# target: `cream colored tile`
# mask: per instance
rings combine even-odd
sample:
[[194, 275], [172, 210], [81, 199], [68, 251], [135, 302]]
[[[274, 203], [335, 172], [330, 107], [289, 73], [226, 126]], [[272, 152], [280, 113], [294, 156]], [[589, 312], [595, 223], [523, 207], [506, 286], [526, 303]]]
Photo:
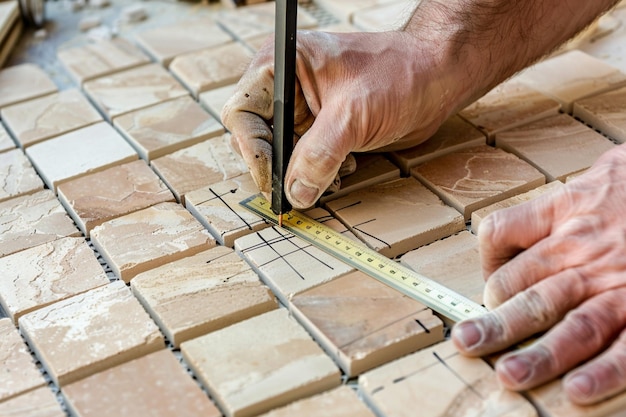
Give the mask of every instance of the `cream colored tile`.
[[56, 385], [62, 386], [120, 364], [163, 348], [164, 340], [158, 328], [122, 281], [116, 281], [106, 285], [58, 302], [23, 316], [19, 320], [20, 330]]
[[4, 402], [0, 402], [0, 415], [14, 417], [65, 417], [66, 415], [50, 388], [46, 386], [28, 392]]
[[162, 350], [117, 366], [68, 385], [62, 390], [72, 414], [78, 417], [108, 417], [122, 414], [128, 416], [178, 417], [202, 416], [207, 417], [220, 417], [221, 413], [186, 372], [173, 354], [167, 350]]
[[422, 2], [417, 0], [396, 0], [398, 1], [385, 3], [369, 8], [355, 11], [352, 15], [351, 20], [355, 27], [360, 30], [372, 32], [378, 32], [403, 29], [417, 7]]
[[230, 248], [219, 246], [210, 250], [163, 265], [135, 276], [130, 283], [133, 292], [160, 327], [170, 342], [177, 347], [183, 342], [203, 335], [276, 308], [277, 304], [271, 291], [261, 283], [257, 274]]
[[131, 111], [146, 107], [171, 99], [184, 96], [188, 94], [184, 87], [168, 72], [158, 64], [149, 64], [85, 82], [83, 86], [85, 91], [96, 105], [106, 116], [110, 120], [115, 117]]
[[528, 191], [545, 183], [544, 175], [526, 162], [510, 153], [487, 146], [481, 146], [454, 152], [429, 161], [412, 169], [410, 173], [437, 193], [444, 201], [463, 213], [465, 220], [469, 220], [472, 212], [486, 206], [514, 195]]
[[398, 2], [398, 0], [346, 0], [342, 1], [328, 0], [315, 0], [316, 4], [332, 14], [339, 19], [348, 22], [352, 22], [352, 17], [355, 12], [371, 8]]
[[0, 202], [18, 196], [35, 192], [43, 189], [44, 184], [33, 167], [28, 159], [20, 149], [14, 149], [0, 154]]
[[234, 94], [236, 90], [237, 84], [235, 83], [204, 92], [199, 95], [199, 101], [216, 119], [221, 120], [221, 113], [225, 104]]
[[241, 39], [241, 42], [253, 51], [257, 52], [267, 43], [271, 43], [272, 34], [268, 34], [264, 33], [264, 34], [248, 37], [250, 38]]
[[43, 190], [33, 194], [17, 197], [0, 203], [0, 252], [0, 257], [64, 237], [75, 236], [80, 236], [80, 232], [75, 226], [61, 205], [50, 190]]
[[325, 350], [339, 365], [347, 376], [354, 376], [415, 351], [443, 340], [444, 336], [443, 322], [422, 304], [402, 294], [396, 290], [359, 271], [356, 271], [296, 295], [290, 301], [290, 310]]
[[526, 125], [519, 128], [496, 134], [496, 146], [517, 155], [540, 170], [546, 177], [549, 182], [556, 180], [565, 181], [566, 177], [572, 174], [588, 168], [604, 153], [615, 146], [612, 142], [569, 116], [561, 114]]
[[26, 153], [30, 158], [33, 164], [49, 188], [55, 190], [59, 184], [88, 174], [101, 171], [107, 168], [136, 160], [138, 156], [134, 150], [114, 128], [104, 121], [34, 145], [26, 149]]
[[70, 89], [40, 98], [31, 100], [3, 108], [0, 113], [8, 128], [16, 139], [19, 145], [23, 148], [42, 141], [95, 123], [103, 120], [101, 116], [82, 94], [78, 90]]
[[63, 183], [58, 188], [58, 197], [85, 236], [89, 237], [91, 230], [104, 222], [162, 202], [176, 200], [171, 192], [154, 172], [141, 160], [137, 160]]
[[0, 276], [5, 277], [0, 283], [0, 302], [5, 312], [9, 314], [15, 324], [22, 315], [56, 302], [109, 283], [110, 282], [92, 250], [83, 238], [68, 237], [59, 239], [0, 258]]
[[325, 391], [340, 385], [340, 372], [332, 361], [311, 338], [305, 330], [291, 317], [286, 309], [277, 309], [182, 344], [181, 349], [183, 356], [227, 417], [244, 417], [256, 415], [298, 399]]
[[2, 123], [0, 123], [0, 153], [8, 151], [16, 148], [16, 144], [8, 133], [4, 127]]
[[620, 89], [592, 97], [576, 101], [573, 107], [573, 115], [613, 139], [622, 143], [626, 142], [626, 87]]
[[1, 69], [0, 72], [0, 102], [0, 108], [27, 100], [39, 97], [56, 92], [57, 88], [48, 75], [39, 67], [33, 64], [26, 63]]
[[103, 223], [92, 230], [91, 235], [91, 241], [118, 277], [127, 282], [139, 273], [200, 252], [215, 247], [215, 241], [196, 219], [183, 207], [176, 203], [164, 202]]

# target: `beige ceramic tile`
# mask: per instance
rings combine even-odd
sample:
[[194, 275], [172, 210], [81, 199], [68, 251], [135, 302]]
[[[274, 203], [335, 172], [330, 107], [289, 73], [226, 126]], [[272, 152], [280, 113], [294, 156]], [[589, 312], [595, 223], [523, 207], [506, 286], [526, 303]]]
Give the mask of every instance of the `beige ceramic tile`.
[[64, 237], [75, 236], [80, 236], [80, 232], [75, 226], [51, 190], [43, 190], [33, 194], [17, 197], [0, 203], [0, 257]]
[[423, 275], [440, 283], [458, 293], [482, 305], [485, 281], [483, 279], [477, 240], [476, 236], [467, 231], [462, 231], [460, 233], [407, 253], [400, 258], [402, 264]]
[[247, 68], [252, 56], [251, 51], [239, 42], [232, 42], [227, 44], [179, 56], [172, 61], [170, 69], [175, 76], [197, 97], [202, 92], [237, 82]]
[[221, 120], [221, 113], [225, 104], [235, 92], [237, 87], [237, 83], [224, 86], [204, 92], [199, 95], [199, 101], [216, 119]]
[[546, 177], [549, 182], [556, 180], [565, 181], [566, 177], [572, 174], [589, 168], [601, 155], [615, 146], [611, 141], [569, 116], [561, 114], [526, 125], [519, 128], [496, 134], [496, 146], [517, 155], [540, 170]]
[[238, 176], [248, 172], [248, 168], [241, 156], [232, 149], [230, 141], [230, 134], [228, 133], [219, 137], [210, 139], [200, 143], [154, 160], [151, 162], [151, 166], [169, 187], [180, 202], [184, 204], [184, 196], [188, 192], [209, 186]]
[[0, 384], [0, 408], [2, 403], [8, 399], [46, 384], [44, 378], [37, 368], [29, 351], [27, 346], [19, 334], [15, 326], [9, 318], [0, 318], [0, 375], [2, 375], [2, 381]]
[[167, 350], [161, 350], [93, 375], [64, 387], [63, 392], [70, 410], [77, 417], [108, 417], [118, 415], [164, 417], [220, 417], [221, 413], [186, 372], [173, 354]]
[[170, 62], [177, 56], [183, 54], [223, 44], [232, 41], [232, 37], [221, 29], [214, 19], [206, 17], [192, 20], [178, 21], [174, 24], [156, 27], [152, 29], [141, 31], [134, 36], [139, 45], [145, 49], [150, 55], [165, 66], [169, 66]]
[[272, 35], [270, 34], [260, 34], [262, 35], [252, 36], [248, 38], [240, 40], [249, 48], [253, 51], [257, 52], [267, 43], [271, 43]]
[[16, 144], [8, 133], [4, 127], [2, 123], [0, 123], [0, 153], [10, 150], [14, 149], [16, 146]]
[[176, 200], [171, 192], [154, 172], [141, 160], [137, 160], [63, 183], [58, 188], [58, 197], [83, 233], [88, 238], [92, 229], [106, 221], [163, 202]]
[[196, 219], [183, 207], [176, 203], [165, 202], [103, 223], [92, 230], [91, 235], [91, 241], [112, 269], [116, 276], [128, 283], [136, 274], [211, 248], [215, 246], [215, 241]]
[[460, 117], [456, 115], [445, 121], [439, 129], [433, 136], [423, 143], [408, 149], [389, 153], [390, 159], [396, 163], [401, 169], [402, 174], [406, 176], [410, 174], [410, 169], [413, 167], [448, 153], [467, 148], [486, 144], [486, 136]]
[[53, 303], [109, 283], [110, 282], [92, 250], [82, 237], [78, 238], [69, 237], [59, 239], [0, 258], [0, 275], [4, 278], [0, 283], [0, 302], [5, 312], [9, 314], [12, 319], [16, 324], [20, 316]]
[[75, 89], [69, 89], [58, 93], [3, 108], [0, 112], [2, 118], [20, 146], [24, 148], [44, 140], [102, 121], [102, 117], [81, 93]]
[[353, 14], [358, 11], [364, 10], [371, 8], [398, 2], [398, 0], [346, 0], [342, 1], [328, 0], [315, 0], [316, 4], [325, 10], [329, 12], [339, 19], [343, 21], [351, 22]]
[[622, 143], [626, 142], [626, 87], [620, 89], [585, 99], [579, 100], [574, 103], [573, 110], [574, 116], [582, 120], [613, 139]]
[[492, 368], [480, 358], [461, 357], [451, 341], [447, 341], [390, 363], [362, 375], [359, 379], [359, 388], [365, 399], [374, 409], [378, 415], [389, 417], [411, 417], [415, 415], [416, 406], [409, 406], [419, 401], [419, 417], [442, 417], [451, 416], [458, 417], [481, 416], [538, 417], [534, 407], [519, 394], [501, 387]]
[[43, 182], [33, 167], [28, 159], [20, 149], [14, 149], [0, 154], [0, 202], [18, 196], [35, 192], [43, 189]]
[[359, 271], [355, 271], [324, 284], [296, 295], [291, 299], [290, 308], [294, 315], [334, 359], [348, 376], [354, 376], [415, 351], [443, 340], [444, 336], [443, 322], [422, 304], [402, 294], [396, 290]]
[[446, 205], [434, 194], [416, 180], [410, 177], [391, 181], [354, 192], [342, 198], [326, 203], [327, 209], [337, 218], [350, 227], [351, 231], [373, 249], [388, 257], [394, 257], [460, 231], [465, 227], [463, 217], [458, 211]]
[[131, 282], [133, 292], [160, 327], [170, 342], [177, 347], [183, 342], [268, 311], [278, 306], [270, 290], [262, 284], [257, 275], [244, 260], [229, 248], [219, 246], [207, 251], [175, 261], [137, 275]]
[[26, 153], [30, 158], [33, 164], [49, 188], [55, 190], [59, 184], [85, 175], [103, 170], [107, 168], [136, 160], [138, 156], [134, 150], [114, 128], [104, 121], [34, 145], [26, 149]]
[[158, 328], [122, 281], [116, 281], [106, 285], [58, 302], [23, 316], [19, 320], [20, 330], [56, 385], [62, 386], [165, 347], [164, 340]]
[[572, 103], [577, 100], [618, 88], [626, 84], [626, 74], [598, 59], [578, 50], [574, 50], [542, 61], [526, 70], [518, 76], [520, 81], [548, 95], [561, 103], [563, 110], [572, 113]]
[[377, 32], [396, 30], [402, 29], [406, 24], [413, 14], [420, 1], [414, 0], [398, 0], [396, 1], [387, 3], [354, 12], [351, 20], [355, 27], [362, 31]]
[[545, 183], [544, 175], [526, 162], [510, 153], [487, 146], [481, 146], [454, 152], [429, 161], [412, 169], [411, 173], [439, 195], [444, 201], [463, 213], [465, 220], [469, 220], [473, 211], [520, 193], [533, 189]]
[[110, 120], [115, 117], [125, 113], [165, 101], [170, 99], [184, 96], [188, 94], [184, 87], [168, 72], [158, 64], [149, 64], [85, 82], [83, 88], [92, 100], [106, 116]]
[[478, 233], [481, 221], [490, 214], [495, 211], [521, 204], [539, 197], [547, 193], [553, 192], [563, 186], [562, 181], [553, 181], [529, 191], [509, 198], [480, 209], [473, 212], [471, 218], [471, 229], [474, 233]]
[[115, 126], [119, 129], [137, 151], [142, 159], [149, 161], [188, 146], [193, 145], [209, 138], [223, 134], [225, 130], [218, 120], [214, 118], [204, 110], [189, 96], [179, 98], [154, 105], [150, 107], [134, 111], [118, 117], [114, 121]]
[[57, 88], [48, 75], [39, 67], [33, 64], [26, 63], [1, 69], [0, 72], [0, 102], [0, 108], [23, 101], [39, 97], [56, 92]]
[[122, 38], [115, 38], [110, 40], [102, 40], [94, 43], [90, 43], [83, 46], [74, 47], [58, 50], [57, 55], [58, 59], [65, 67], [78, 85], [82, 85], [86, 81], [145, 64], [150, 62], [149, 58], [144, 54], [133, 44]]
[[19, 396], [0, 403], [0, 415], [11, 417], [66, 417], [66, 414], [61, 407], [54, 394], [49, 387], [45, 386], [23, 394]]
[[340, 372], [332, 361], [311, 338], [305, 330], [291, 317], [286, 309], [277, 309], [182, 344], [181, 349], [183, 356], [227, 417], [243, 417], [252, 416], [289, 403], [295, 400], [333, 388], [340, 384]]

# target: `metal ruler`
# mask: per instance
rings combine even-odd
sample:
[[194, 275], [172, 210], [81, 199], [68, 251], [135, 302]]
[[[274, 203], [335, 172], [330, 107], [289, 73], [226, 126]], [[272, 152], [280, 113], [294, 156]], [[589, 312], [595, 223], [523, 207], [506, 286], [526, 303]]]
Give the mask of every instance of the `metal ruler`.
[[[484, 307], [437, 282], [422, 275], [382, 255], [360, 242], [355, 241], [301, 213], [293, 210], [283, 214], [282, 227], [316, 247], [406, 295], [422, 303], [442, 315], [456, 322], [481, 315], [487, 312]], [[240, 204], [273, 224], [278, 224], [277, 216], [273, 213], [270, 203], [261, 195], [255, 195], [240, 202]]]

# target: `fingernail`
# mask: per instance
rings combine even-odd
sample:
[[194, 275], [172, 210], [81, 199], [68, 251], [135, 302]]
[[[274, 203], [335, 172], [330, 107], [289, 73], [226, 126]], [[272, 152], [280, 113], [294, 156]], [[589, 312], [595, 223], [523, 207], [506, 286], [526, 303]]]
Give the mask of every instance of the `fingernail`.
[[312, 205], [317, 197], [319, 190], [317, 187], [309, 186], [305, 185], [301, 180], [297, 179], [292, 183], [290, 190], [290, 195], [293, 200], [297, 202], [303, 207], [308, 207]]
[[481, 342], [483, 335], [481, 330], [474, 322], [470, 321], [466, 321], [459, 324], [454, 328], [454, 336], [458, 342], [462, 344], [465, 349], [469, 350], [473, 348]]
[[593, 379], [588, 375], [584, 373], [578, 373], [564, 380], [565, 390], [570, 391], [574, 396], [579, 397], [583, 397], [587, 398], [592, 396], [595, 390], [595, 384]]
[[504, 360], [501, 365], [501, 369], [508, 379], [514, 382], [519, 384], [523, 383], [527, 381], [531, 375], [531, 367], [529, 363], [525, 360], [518, 357], [511, 357]]

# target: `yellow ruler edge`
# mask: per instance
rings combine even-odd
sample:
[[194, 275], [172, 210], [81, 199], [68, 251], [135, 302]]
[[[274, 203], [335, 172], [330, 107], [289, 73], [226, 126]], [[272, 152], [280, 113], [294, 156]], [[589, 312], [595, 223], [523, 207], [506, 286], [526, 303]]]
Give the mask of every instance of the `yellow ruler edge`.
[[[408, 296], [422, 303], [442, 315], [456, 322], [481, 315], [487, 312], [486, 308], [437, 282], [418, 273], [382, 255], [360, 242], [355, 241], [318, 222], [304, 214], [294, 210], [283, 215], [282, 227], [297, 236], [305, 240], [314, 246]], [[271, 209], [271, 205], [260, 193], [241, 201], [240, 205], [257, 214], [271, 223], [278, 225], [278, 219]]]

